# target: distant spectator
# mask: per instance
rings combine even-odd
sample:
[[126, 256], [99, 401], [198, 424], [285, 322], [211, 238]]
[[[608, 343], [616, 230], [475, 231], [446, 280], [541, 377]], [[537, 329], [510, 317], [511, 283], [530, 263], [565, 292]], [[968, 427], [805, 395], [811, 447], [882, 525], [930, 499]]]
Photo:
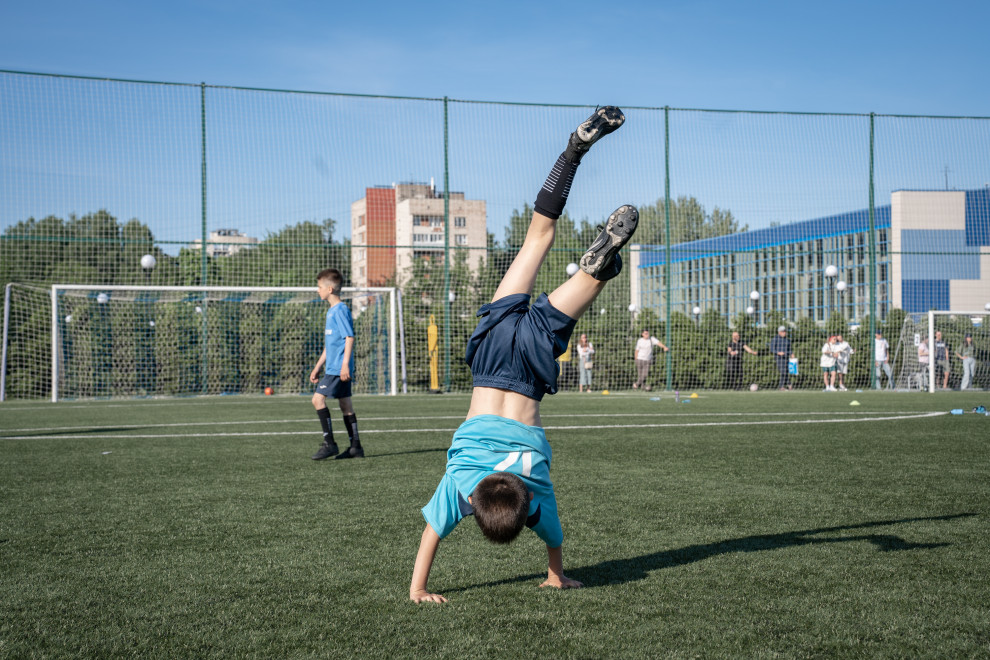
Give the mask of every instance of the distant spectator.
[[578, 342], [576, 348], [579, 373], [579, 392], [583, 392], [585, 387], [587, 387], [587, 392], [591, 394], [591, 381], [593, 365], [593, 356], [595, 352], [593, 345], [588, 339], [586, 334], [581, 334]]
[[669, 351], [668, 347], [666, 346], [655, 337], [651, 336], [648, 330], [644, 329], [636, 343], [634, 351], [634, 355], [637, 372], [637, 379], [633, 385], [633, 389], [637, 389], [642, 386], [646, 391], [650, 390], [650, 386], [646, 382], [649, 372], [652, 359], [653, 346], [658, 346], [665, 352]]
[[934, 356], [936, 371], [935, 377], [937, 385], [940, 375], [942, 379], [942, 389], [947, 389], [948, 381], [951, 369], [949, 362], [949, 357], [947, 345], [943, 339], [941, 331], [936, 331], [935, 335], [934, 352]]
[[960, 389], [965, 390], [969, 388], [972, 382], [974, 376], [976, 363], [975, 356], [975, 351], [971, 334], [967, 333], [962, 344], [955, 352], [955, 356], [962, 361], [963, 367], [963, 375]]
[[875, 333], [875, 389], [882, 389], [881, 368], [887, 377], [887, 388], [892, 390], [893, 386], [892, 369], [889, 360], [889, 342], [884, 338], [881, 330], [877, 329]]
[[836, 339], [835, 335], [830, 335], [821, 349], [821, 356], [820, 363], [824, 384], [824, 391], [829, 392], [837, 391], [835, 385], [836, 372], [837, 352], [835, 344]]
[[733, 332], [727, 350], [727, 356], [725, 366], [725, 389], [739, 390], [742, 389], [742, 378], [743, 374], [742, 365], [742, 359], [744, 351], [757, 356], [757, 352], [741, 341], [739, 332]]
[[927, 389], [928, 383], [930, 360], [930, 353], [928, 343], [929, 339], [927, 336], [922, 339], [917, 348], [917, 357], [921, 374], [921, 384], [923, 389]]
[[848, 342], [846, 342], [841, 334], [837, 334], [835, 344], [837, 356], [836, 363], [836, 369], [837, 389], [840, 391], [847, 391], [845, 384], [845, 376], [847, 375], [851, 359], [851, 355], [855, 353], [855, 351]]
[[773, 355], [780, 377], [778, 386], [780, 390], [790, 390], [794, 388], [790, 382], [789, 365], [789, 361], [794, 355], [791, 342], [787, 336], [787, 328], [784, 326], [779, 326], [777, 335], [770, 341], [769, 348], [770, 353]]

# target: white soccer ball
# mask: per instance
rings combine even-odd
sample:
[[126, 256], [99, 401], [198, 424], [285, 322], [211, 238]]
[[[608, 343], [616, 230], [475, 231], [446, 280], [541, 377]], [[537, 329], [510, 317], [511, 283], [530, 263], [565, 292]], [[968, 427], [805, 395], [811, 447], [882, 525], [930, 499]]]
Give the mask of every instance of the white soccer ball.
[[155, 257], [150, 254], [146, 254], [141, 258], [140, 263], [141, 267], [146, 270], [150, 270], [155, 268], [157, 262]]
[[751, 383], [750, 390], [751, 392], [755, 392], [758, 391], [759, 387], [758, 384], [754, 383], [752, 385]]
[[97, 303], [102, 304], [106, 304], [109, 300], [109, 296], [105, 293], [99, 293], [96, 298]]
[[579, 269], [578, 264], [571, 262], [566, 267], [566, 272], [568, 276], [573, 276]]

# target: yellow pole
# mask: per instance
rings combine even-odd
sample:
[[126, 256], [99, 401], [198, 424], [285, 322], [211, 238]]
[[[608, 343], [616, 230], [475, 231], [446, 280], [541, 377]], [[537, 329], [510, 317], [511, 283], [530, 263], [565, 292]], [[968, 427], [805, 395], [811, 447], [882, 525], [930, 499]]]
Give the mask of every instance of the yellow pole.
[[435, 322], [435, 315], [430, 315], [427, 333], [428, 351], [430, 370], [430, 391], [439, 391], [439, 376], [438, 372], [439, 364], [438, 341], [438, 328]]

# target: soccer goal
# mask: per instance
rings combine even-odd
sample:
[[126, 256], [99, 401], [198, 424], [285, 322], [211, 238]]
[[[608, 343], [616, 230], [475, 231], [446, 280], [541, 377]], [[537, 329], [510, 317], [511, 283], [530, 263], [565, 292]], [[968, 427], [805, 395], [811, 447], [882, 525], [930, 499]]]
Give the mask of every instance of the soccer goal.
[[905, 316], [893, 357], [896, 368], [896, 383], [898, 389], [934, 392], [944, 389], [990, 389], [990, 310], [972, 312], [933, 310], [926, 313], [912, 313]]
[[[3, 362], [0, 372], [16, 381], [16, 392], [28, 396], [47, 384], [53, 401], [69, 398], [226, 394], [287, 393], [311, 393], [309, 376], [323, 348], [326, 305], [311, 287], [256, 287], [112, 286], [55, 284], [48, 293], [48, 305], [40, 301], [35, 287], [9, 288], [5, 297]], [[394, 287], [343, 288], [342, 297], [351, 305], [355, 329], [355, 393], [397, 394], [405, 367], [401, 338], [398, 292]], [[50, 350], [42, 368], [37, 337], [42, 331], [50, 340]], [[0, 393], [6, 399], [8, 382], [2, 383]], [[50, 316], [42, 323], [42, 309]], [[8, 365], [8, 354], [17, 361]]]

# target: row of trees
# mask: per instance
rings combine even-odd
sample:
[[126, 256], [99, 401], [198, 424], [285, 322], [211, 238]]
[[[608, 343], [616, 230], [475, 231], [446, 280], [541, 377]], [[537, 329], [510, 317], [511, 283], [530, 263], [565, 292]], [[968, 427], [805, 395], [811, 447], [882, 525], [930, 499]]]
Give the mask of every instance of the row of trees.
[[[247, 305], [190, 300], [101, 307], [90, 298], [60, 317], [74, 316], [72, 325], [63, 329], [66, 376], [82, 397], [114, 392], [142, 393], [257, 392], [269, 385], [283, 391], [308, 391], [308, 374], [322, 347], [322, 304]], [[147, 226], [134, 219], [122, 224], [104, 210], [83, 217], [32, 219], [10, 226], [0, 238], [0, 281], [38, 284], [35, 301], [21, 306], [29, 312], [12, 317], [9, 330], [12, 356], [32, 354], [38, 367], [8, 372], [8, 395], [45, 396], [49, 390], [50, 317], [43, 287], [53, 283], [191, 285], [203, 284], [202, 254], [183, 245], [175, 257], [161, 250]], [[465, 391], [471, 387], [471, 375], [462, 358], [479, 306], [489, 300], [523, 242], [533, 209], [525, 205], [512, 213], [501, 241], [489, 233], [487, 257], [475, 272], [468, 267], [467, 250], [453, 248], [446, 279], [442, 259], [416, 259], [403, 289], [407, 382], [412, 391], [427, 391], [430, 381], [427, 336], [431, 318], [440, 330], [440, 382], [443, 389]], [[652, 309], [630, 314], [628, 269], [604, 290], [574, 332], [587, 333], [597, 347], [595, 387], [622, 389], [634, 381], [633, 344], [643, 328], [671, 342], [670, 381], [680, 390], [722, 388], [730, 321], [711, 309], [696, 320], [676, 312], [662, 321]], [[338, 267], [349, 282], [351, 243], [336, 237], [333, 219], [290, 226], [233, 256], [207, 259], [206, 285], [275, 286], [313, 286], [315, 274], [327, 266]], [[385, 305], [372, 304], [365, 310], [355, 309], [360, 391], [383, 391], [388, 375]], [[588, 219], [576, 222], [565, 213], [558, 221], [556, 243], [537, 278], [535, 292], [550, 292], [565, 280], [567, 264], [576, 262], [599, 231]], [[727, 210], [709, 213], [693, 198], [679, 198], [670, 204], [673, 242], [743, 231]], [[809, 319], [798, 319], [791, 334], [801, 366], [798, 387], [817, 387], [821, 379], [816, 365], [827, 332]], [[827, 330], [843, 332], [857, 351], [849, 381], [861, 387], [870, 382], [871, 337], [866, 333], [850, 334], [846, 319], [834, 315]], [[745, 314], [731, 320], [749, 345], [764, 354], [776, 326], [786, 321], [771, 310], [760, 328]], [[663, 200], [642, 207], [638, 241], [662, 244], [664, 205]], [[778, 380], [771, 358], [747, 357], [744, 361], [744, 382], [771, 388]], [[651, 386], [664, 387], [668, 380], [668, 362], [661, 354], [651, 374]], [[882, 326], [890, 338], [898, 337], [904, 315], [895, 310]], [[139, 267], [143, 254], [153, 254], [159, 263], [149, 274]], [[564, 382], [572, 377], [564, 366]]]

